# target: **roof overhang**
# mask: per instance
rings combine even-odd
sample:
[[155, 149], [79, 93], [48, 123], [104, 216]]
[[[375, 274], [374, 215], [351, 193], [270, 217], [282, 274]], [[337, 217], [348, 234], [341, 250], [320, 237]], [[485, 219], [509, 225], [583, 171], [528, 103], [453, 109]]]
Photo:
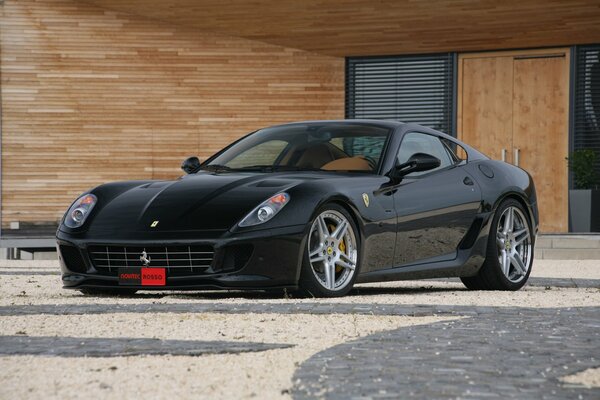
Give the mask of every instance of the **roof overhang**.
[[596, 0], [462, 0], [458, 1], [446, 0], [417, 1], [397, 0], [253, 0], [86, 0], [103, 8], [134, 14], [198, 31], [209, 32], [245, 38], [335, 56], [406, 54], [454, 51], [473, 51], [556, 46], [600, 42], [600, 3]]

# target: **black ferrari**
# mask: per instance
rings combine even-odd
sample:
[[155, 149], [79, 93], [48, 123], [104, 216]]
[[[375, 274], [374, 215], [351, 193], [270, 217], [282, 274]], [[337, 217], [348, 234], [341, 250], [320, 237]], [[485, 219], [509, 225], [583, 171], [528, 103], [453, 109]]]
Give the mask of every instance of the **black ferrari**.
[[291, 123], [258, 130], [238, 140], [202, 163], [194, 156], [184, 161], [182, 168], [187, 174], [173, 181], [131, 181], [103, 184], [82, 195], [69, 208], [56, 232], [64, 287], [90, 294], [132, 293], [138, 290], [258, 289], [265, 290], [292, 290], [311, 296], [338, 296], [347, 294], [355, 283], [447, 277], [459, 277], [469, 289], [517, 290], [525, 284], [531, 271], [538, 218], [534, 184], [528, 172], [507, 163], [491, 160], [480, 152], [446, 134], [415, 124], [369, 120], [340, 120]]

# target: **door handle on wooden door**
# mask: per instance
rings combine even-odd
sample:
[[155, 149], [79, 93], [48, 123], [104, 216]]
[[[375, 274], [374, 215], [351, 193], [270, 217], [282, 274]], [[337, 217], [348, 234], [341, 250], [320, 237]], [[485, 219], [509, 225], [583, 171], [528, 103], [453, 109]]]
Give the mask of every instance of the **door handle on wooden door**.
[[503, 162], [506, 162], [506, 149], [503, 148], [501, 151], [501, 158]]
[[519, 166], [519, 156], [520, 150], [519, 148], [515, 148], [514, 151], [514, 164], [515, 166]]

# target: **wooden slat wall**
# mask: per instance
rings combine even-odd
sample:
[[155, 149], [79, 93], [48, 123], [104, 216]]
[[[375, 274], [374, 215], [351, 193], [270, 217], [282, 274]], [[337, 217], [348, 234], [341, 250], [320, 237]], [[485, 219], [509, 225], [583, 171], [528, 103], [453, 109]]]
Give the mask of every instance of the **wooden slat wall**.
[[200, 30], [223, 33], [336, 56], [390, 55], [462, 51], [484, 51], [498, 49], [546, 47], [600, 42], [600, 2], [596, 0], [346, 0], [102, 0], [84, 0], [109, 8], [130, 12]]
[[0, 7], [2, 123], [2, 226], [14, 221], [44, 223], [57, 221], [74, 197], [86, 189], [107, 181], [151, 178], [162, 179], [180, 176], [179, 165], [185, 156], [198, 154], [203, 159], [243, 134], [264, 126], [293, 120], [343, 118], [344, 98], [344, 60], [238, 38], [186, 32], [148, 19], [109, 11], [76, 1], [40, 1], [8, 0]]

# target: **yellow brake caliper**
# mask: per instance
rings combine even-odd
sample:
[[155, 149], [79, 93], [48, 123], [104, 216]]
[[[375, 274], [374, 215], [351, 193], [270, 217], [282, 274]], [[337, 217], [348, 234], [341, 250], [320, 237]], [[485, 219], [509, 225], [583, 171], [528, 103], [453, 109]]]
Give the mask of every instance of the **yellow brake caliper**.
[[[339, 250], [344, 253], [346, 252], [345, 238], [340, 242], [339, 246]], [[337, 272], [335, 273], [341, 272], [343, 268], [341, 266], [337, 265], [336, 266], [335, 271]], [[328, 225], [328, 230], [329, 228], [330, 233], [334, 231], [335, 229], [336, 228], [332, 225]]]

